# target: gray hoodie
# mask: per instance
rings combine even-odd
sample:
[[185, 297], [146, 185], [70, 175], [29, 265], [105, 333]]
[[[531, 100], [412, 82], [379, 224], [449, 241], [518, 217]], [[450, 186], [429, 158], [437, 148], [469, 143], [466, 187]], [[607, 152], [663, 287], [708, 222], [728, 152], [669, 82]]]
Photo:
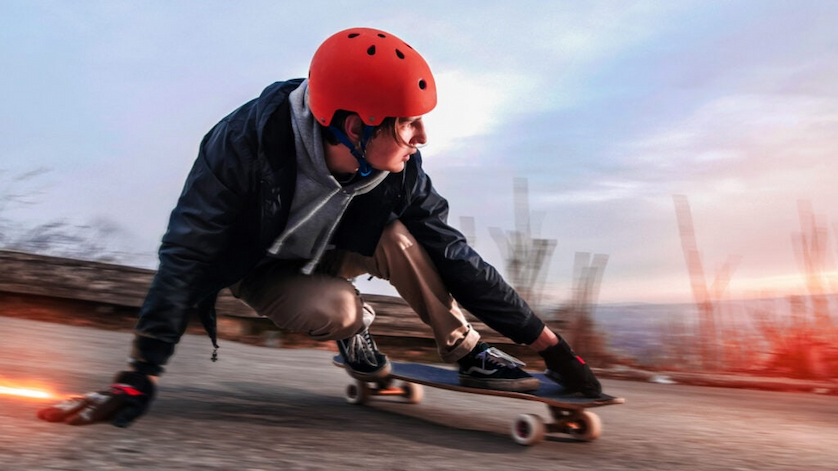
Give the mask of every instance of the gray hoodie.
[[270, 255], [282, 259], [310, 260], [301, 271], [306, 274], [313, 272], [325, 251], [329, 248], [329, 242], [353, 196], [369, 192], [385, 179], [390, 172], [374, 171], [372, 175], [347, 185], [343, 186], [332, 176], [326, 164], [320, 127], [309, 110], [306, 80], [301, 85], [289, 95], [292, 125], [295, 138], [297, 165], [296, 185], [286, 228], [276, 239], [268, 251]]

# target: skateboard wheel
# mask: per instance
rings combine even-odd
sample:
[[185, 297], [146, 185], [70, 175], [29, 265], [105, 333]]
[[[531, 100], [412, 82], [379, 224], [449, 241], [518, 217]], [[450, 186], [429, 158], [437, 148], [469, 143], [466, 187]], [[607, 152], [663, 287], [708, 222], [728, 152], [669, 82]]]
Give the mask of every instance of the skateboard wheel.
[[410, 404], [416, 404], [422, 401], [424, 395], [424, 391], [421, 385], [414, 383], [404, 382], [401, 387], [403, 391], [403, 395], [407, 400]]
[[348, 403], [353, 404], [364, 404], [369, 400], [371, 392], [368, 383], [358, 380], [353, 383], [348, 385], [345, 392], [345, 398]]
[[568, 418], [566, 424], [567, 433], [577, 440], [584, 441], [591, 441], [597, 439], [600, 435], [602, 431], [601, 420], [597, 415], [589, 411], [582, 411], [572, 415], [572, 417]]
[[529, 446], [536, 444], [543, 440], [545, 433], [545, 424], [541, 417], [533, 414], [522, 414], [513, 423], [511, 431], [512, 438], [520, 445]]

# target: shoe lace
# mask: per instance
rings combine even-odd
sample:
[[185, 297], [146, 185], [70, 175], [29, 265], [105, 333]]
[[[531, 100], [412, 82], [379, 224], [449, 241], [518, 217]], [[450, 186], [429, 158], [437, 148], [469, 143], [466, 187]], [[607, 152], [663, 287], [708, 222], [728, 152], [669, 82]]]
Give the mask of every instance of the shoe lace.
[[494, 347], [489, 347], [489, 348], [475, 355], [475, 358], [482, 360], [484, 369], [487, 362], [496, 365], [507, 368], [523, 368], [526, 364], [520, 360]]
[[346, 349], [347, 356], [346, 361], [353, 363], [363, 362], [375, 366], [378, 364], [375, 354], [376, 349], [375, 344], [367, 328], [364, 331], [349, 338], [342, 341]]

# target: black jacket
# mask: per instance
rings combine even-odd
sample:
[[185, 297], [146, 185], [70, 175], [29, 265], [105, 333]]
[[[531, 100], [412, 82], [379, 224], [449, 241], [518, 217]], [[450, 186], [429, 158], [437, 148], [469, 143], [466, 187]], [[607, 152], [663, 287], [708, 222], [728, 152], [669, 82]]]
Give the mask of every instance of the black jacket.
[[[191, 314], [198, 314], [215, 345], [216, 335], [214, 304], [219, 291], [243, 278], [250, 270], [266, 259], [266, 250], [285, 227], [296, 178], [296, 156], [287, 95], [302, 83], [300, 79], [272, 84], [257, 98], [240, 107], [222, 120], [204, 137], [196, 160], [173, 211], [159, 251], [160, 264], [140, 313], [131, 363], [137, 370], [150, 374], [159, 374], [185, 329]], [[519, 343], [532, 343], [543, 330], [543, 323], [497, 272], [468, 245], [462, 234], [447, 224], [448, 203], [435, 190], [421, 166], [421, 155], [417, 152], [406, 164], [404, 171], [391, 174], [372, 191], [354, 198], [332, 240], [337, 247], [371, 256], [386, 224], [398, 217], [429, 253], [449, 291], [460, 304], [492, 328]]]

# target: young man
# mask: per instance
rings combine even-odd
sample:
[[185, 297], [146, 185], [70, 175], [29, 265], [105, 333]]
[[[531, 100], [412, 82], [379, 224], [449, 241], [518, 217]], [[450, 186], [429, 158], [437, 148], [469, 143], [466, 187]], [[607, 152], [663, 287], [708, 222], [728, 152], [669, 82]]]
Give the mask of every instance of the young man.
[[543, 356], [551, 378], [586, 396], [598, 396], [602, 388], [585, 363], [538, 318], [506, 282], [446, 222], [448, 207], [422, 169], [418, 147], [427, 141], [422, 117], [436, 106], [435, 82], [426, 61], [406, 43], [386, 32], [362, 27], [339, 32], [324, 42], [313, 56], [308, 79], [278, 82], [219, 122], [205, 137], [161, 243], [159, 268], [139, 316], [129, 370], [118, 373], [110, 389], [70, 400], [38, 412], [42, 419], [81, 425], [106, 420], [125, 427], [147, 410], [156, 390], [157, 380], [194, 312], [200, 317], [216, 347], [215, 304], [217, 293], [225, 287], [282, 328], [307, 333], [314, 339], [335, 340], [351, 375], [370, 381], [387, 375], [391, 364], [378, 350], [368, 330], [375, 315], [348, 279], [366, 273], [388, 280], [431, 329], [443, 360], [460, 365], [460, 382], [471, 386], [519, 391], [536, 390], [539, 382], [521, 369], [518, 361], [483, 343], [462, 315], [458, 302], [491, 327], [518, 343], [529, 345]]

